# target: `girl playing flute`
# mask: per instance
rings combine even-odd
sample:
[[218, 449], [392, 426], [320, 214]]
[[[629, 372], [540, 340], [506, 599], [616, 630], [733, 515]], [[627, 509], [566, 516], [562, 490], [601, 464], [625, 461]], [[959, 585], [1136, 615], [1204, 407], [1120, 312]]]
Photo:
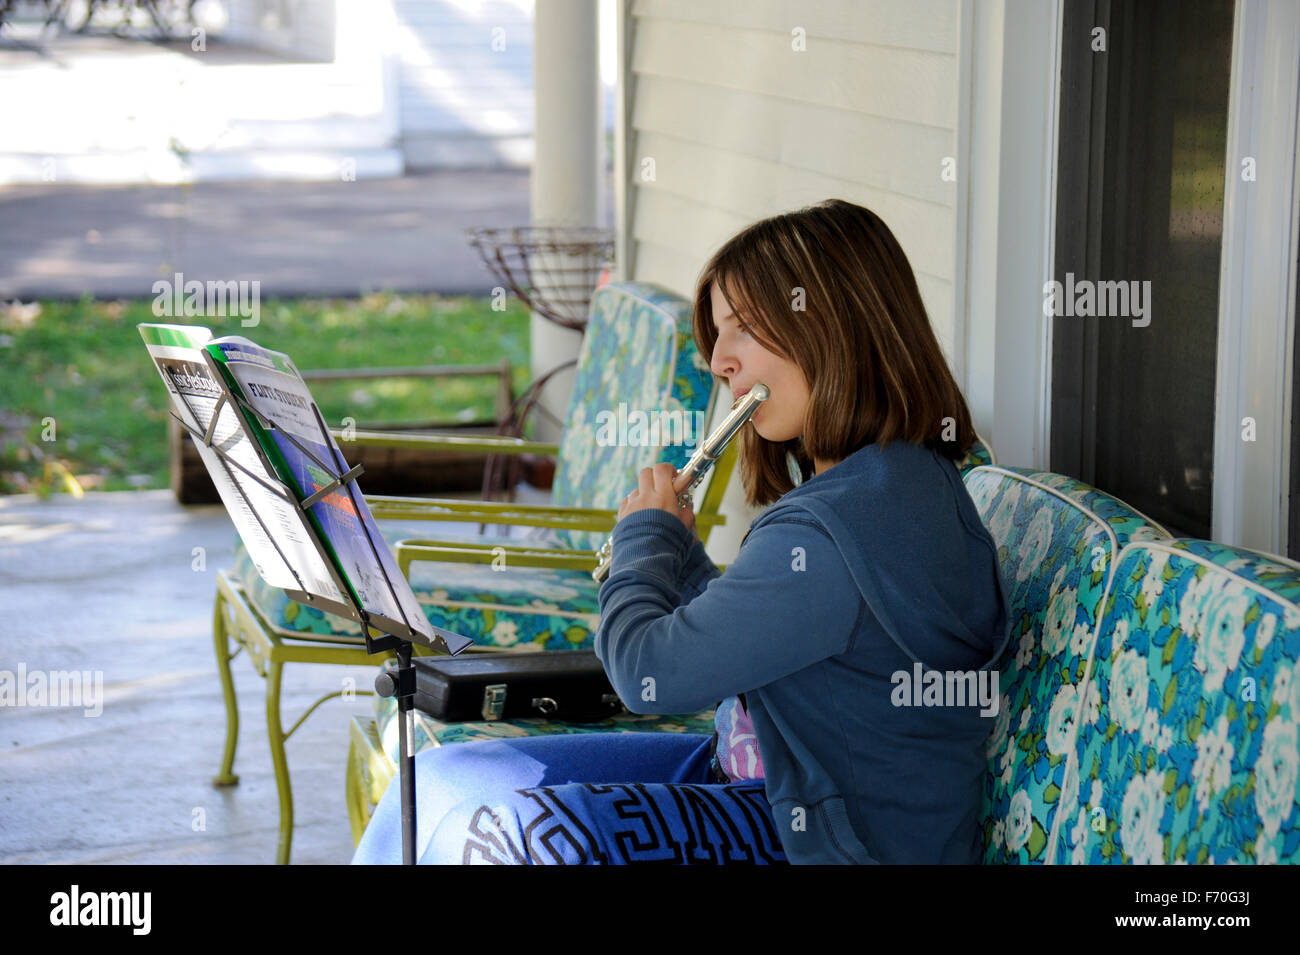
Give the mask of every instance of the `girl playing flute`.
[[[716, 251], [698, 280], [693, 328], [701, 352], [737, 398], [761, 381], [771, 393], [738, 436], [744, 490], [751, 506], [768, 506], [751, 525], [734, 562], [721, 575], [694, 534], [694, 512], [677, 504], [671, 464], [644, 469], [620, 509], [594, 646], [621, 698], [633, 713], [692, 713], [719, 701], [714, 737], [664, 733], [585, 734], [463, 744], [419, 753], [416, 769], [438, 793], [436, 807], [419, 806], [421, 862], [976, 863], [981, 855], [977, 827], [986, 740], [998, 706], [996, 664], [1008, 639], [1010, 623], [995, 548], [955, 467], [976, 439], [969, 411], [934, 335], [910, 264], [881, 218], [852, 202], [830, 200], [752, 224]], [[360, 847], [354, 861], [400, 860], [395, 787], [386, 796]], [[927, 703], [909, 687], [930, 670], [943, 672], [946, 684], [994, 691]]]

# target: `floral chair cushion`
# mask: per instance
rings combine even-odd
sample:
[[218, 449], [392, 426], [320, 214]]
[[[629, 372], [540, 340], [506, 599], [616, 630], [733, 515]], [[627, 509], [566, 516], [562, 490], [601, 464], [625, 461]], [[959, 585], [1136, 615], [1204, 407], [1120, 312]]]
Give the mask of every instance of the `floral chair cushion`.
[[1134, 543], [1121, 553], [1099, 626], [1084, 711], [1074, 717], [1080, 733], [1069, 769], [1080, 780], [1059, 818], [1058, 861], [1074, 863], [1300, 863], [1300, 744], [1297, 739], [1300, 709], [1300, 565], [1248, 550], [1200, 540]]
[[1000, 668], [1000, 706], [985, 749], [989, 760], [981, 817], [985, 863], [1044, 863], [1064, 780], [1065, 762], [1075, 743], [1074, 715], [1092, 636], [1114, 556], [1129, 539], [1168, 538], [1166, 531], [1113, 497], [1062, 475], [1017, 468], [981, 466], [966, 472], [963, 480], [997, 547], [1003, 583], [1010, 604], [1011, 638]]
[[[693, 304], [648, 283], [621, 282], [601, 287], [593, 296], [588, 327], [582, 344], [552, 490], [555, 505], [615, 509], [636, 484], [639, 470], [665, 460], [680, 469], [703, 437], [718, 394], [717, 384], [695, 344], [692, 329]], [[551, 535], [561, 547], [597, 550], [607, 534], [562, 530]], [[662, 444], [651, 444], [648, 439], [657, 435]]]
[[[479, 646], [507, 647], [528, 644], [547, 650], [591, 649], [599, 620], [598, 585], [587, 571], [540, 568], [512, 567], [510, 574], [495, 573], [490, 565], [448, 562], [419, 562], [412, 564], [410, 582], [417, 599], [431, 624], [471, 638]], [[319, 641], [360, 642], [362, 637], [359, 623], [293, 601], [281, 590], [262, 581], [244, 548], [237, 549], [235, 573], [247, 596], [264, 621], [278, 636]], [[378, 522], [382, 535], [392, 544], [427, 533], [428, 528], [412, 522]]]

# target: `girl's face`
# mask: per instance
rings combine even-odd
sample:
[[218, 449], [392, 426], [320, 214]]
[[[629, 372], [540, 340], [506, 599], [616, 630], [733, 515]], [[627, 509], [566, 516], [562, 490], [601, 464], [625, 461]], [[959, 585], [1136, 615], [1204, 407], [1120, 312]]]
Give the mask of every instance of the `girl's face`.
[[750, 421], [760, 436], [769, 441], [778, 443], [802, 436], [804, 417], [809, 399], [809, 389], [804, 375], [795, 363], [768, 350], [755, 339], [747, 328], [751, 325], [743, 315], [735, 315], [715, 281], [710, 290], [713, 319], [718, 333], [710, 365], [712, 373], [726, 380], [734, 396], [738, 397], [757, 383], [762, 382], [770, 388], [770, 396], [751, 417]]

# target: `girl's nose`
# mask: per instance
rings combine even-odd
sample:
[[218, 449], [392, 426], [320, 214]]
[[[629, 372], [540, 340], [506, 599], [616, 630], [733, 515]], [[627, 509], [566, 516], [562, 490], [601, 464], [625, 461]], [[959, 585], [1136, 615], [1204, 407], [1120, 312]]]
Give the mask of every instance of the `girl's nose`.
[[711, 369], [716, 376], [727, 378], [734, 377], [736, 369], [736, 364], [732, 356], [727, 352], [719, 348], [715, 348], [711, 363]]

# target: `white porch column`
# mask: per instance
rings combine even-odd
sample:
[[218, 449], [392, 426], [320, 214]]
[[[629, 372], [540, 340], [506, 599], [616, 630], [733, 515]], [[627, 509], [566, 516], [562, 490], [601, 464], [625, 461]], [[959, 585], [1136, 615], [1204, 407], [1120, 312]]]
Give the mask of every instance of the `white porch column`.
[[1042, 315], [1042, 287], [1052, 274], [1056, 106], [1059, 83], [1060, 0], [960, 0], [958, 195], [955, 365], [977, 430], [992, 444], [999, 463], [1048, 468], [1050, 407], [1050, 323]]
[[[535, 104], [534, 135], [535, 151], [531, 179], [531, 224], [537, 226], [596, 226], [600, 223], [598, 203], [604, 163], [601, 136], [601, 87], [598, 57], [598, 20], [596, 0], [536, 0], [533, 49]], [[560, 327], [534, 313], [531, 320], [531, 364], [534, 378], [576, 355], [581, 342], [581, 333]], [[566, 412], [574, 380], [571, 368], [553, 378], [542, 394], [541, 403], [562, 421]], [[560, 430], [542, 416], [534, 416], [538, 440], [557, 441]]]

